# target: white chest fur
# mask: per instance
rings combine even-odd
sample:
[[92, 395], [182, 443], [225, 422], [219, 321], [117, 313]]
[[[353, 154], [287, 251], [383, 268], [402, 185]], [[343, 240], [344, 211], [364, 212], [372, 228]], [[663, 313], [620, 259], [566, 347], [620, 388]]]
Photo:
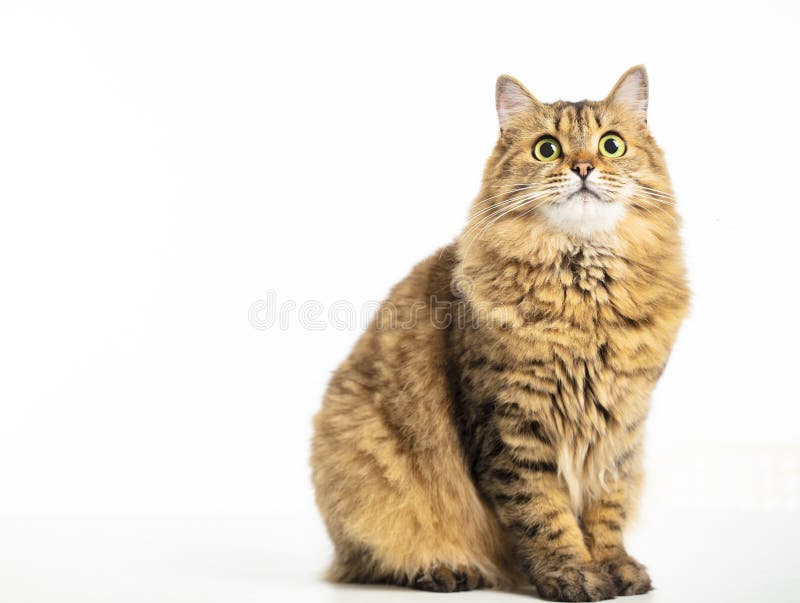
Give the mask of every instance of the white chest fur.
[[605, 201], [586, 195], [576, 195], [566, 200], [556, 203], [548, 204], [542, 207], [541, 211], [552, 225], [561, 230], [570, 233], [583, 235], [612, 230], [624, 213], [625, 209], [621, 203]]

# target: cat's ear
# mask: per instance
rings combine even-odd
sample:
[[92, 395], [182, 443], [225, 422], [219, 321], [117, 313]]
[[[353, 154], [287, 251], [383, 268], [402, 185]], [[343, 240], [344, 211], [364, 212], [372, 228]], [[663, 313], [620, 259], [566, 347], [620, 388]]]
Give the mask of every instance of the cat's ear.
[[607, 98], [607, 101], [611, 104], [616, 104], [637, 115], [645, 125], [647, 121], [648, 95], [648, 80], [647, 73], [643, 65], [631, 67], [618, 81]]
[[496, 85], [496, 104], [499, 122], [501, 130], [505, 130], [510, 120], [517, 114], [534, 109], [539, 103], [518, 80], [510, 76], [502, 75], [498, 79]]

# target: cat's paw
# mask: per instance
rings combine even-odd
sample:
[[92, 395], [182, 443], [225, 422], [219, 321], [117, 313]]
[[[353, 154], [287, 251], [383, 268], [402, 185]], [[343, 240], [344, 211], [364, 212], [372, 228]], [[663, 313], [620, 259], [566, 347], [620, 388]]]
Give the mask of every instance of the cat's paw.
[[598, 601], [613, 598], [617, 593], [617, 589], [611, 576], [603, 571], [597, 564], [590, 563], [577, 565], [566, 565], [538, 577], [535, 581], [535, 585], [540, 596], [546, 599], [557, 601]]
[[652, 589], [651, 581], [646, 569], [643, 565], [627, 554], [623, 553], [606, 560], [602, 563], [602, 569], [612, 577], [616, 588], [616, 594], [624, 596], [629, 595], [636, 595], [648, 592]]
[[409, 586], [417, 589], [435, 592], [454, 592], [471, 590], [491, 586], [480, 572], [474, 568], [452, 568], [445, 565], [440, 565], [426, 571], [421, 571], [409, 581]]

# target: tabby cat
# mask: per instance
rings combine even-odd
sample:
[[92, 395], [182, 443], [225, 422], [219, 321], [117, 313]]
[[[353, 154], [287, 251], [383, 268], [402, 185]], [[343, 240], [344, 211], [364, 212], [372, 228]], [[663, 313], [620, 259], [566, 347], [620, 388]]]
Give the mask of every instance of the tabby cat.
[[642, 442], [650, 395], [663, 370], [689, 302], [676, 210], [663, 155], [647, 127], [648, 84], [645, 69], [639, 65], [625, 73], [604, 101], [541, 103], [512, 77], [500, 76], [495, 90], [500, 132], [466, 225], [455, 243], [434, 253], [393, 289], [376, 318], [332, 378], [316, 420], [311, 459], [317, 501], [336, 550], [329, 576], [334, 581], [394, 584], [441, 592], [532, 584], [543, 598], [566, 601], [591, 601], [647, 592], [652, 586], [645, 568], [625, 551], [622, 532], [634, 512], [642, 481]]

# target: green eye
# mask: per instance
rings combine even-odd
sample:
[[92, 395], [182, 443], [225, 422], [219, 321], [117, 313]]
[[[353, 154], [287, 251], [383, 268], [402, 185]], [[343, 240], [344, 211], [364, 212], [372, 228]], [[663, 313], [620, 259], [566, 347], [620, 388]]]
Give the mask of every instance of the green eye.
[[561, 155], [561, 147], [559, 142], [554, 137], [546, 136], [539, 139], [535, 144], [533, 148], [533, 154], [536, 159], [543, 162], [550, 162], [558, 159]]
[[601, 138], [599, 144], [599, 151], [601, 155], [610, 158], [616, 158], [622, 156], [626, 150], [626, 146], [624, 140], [617, 134], [608, 133]]

